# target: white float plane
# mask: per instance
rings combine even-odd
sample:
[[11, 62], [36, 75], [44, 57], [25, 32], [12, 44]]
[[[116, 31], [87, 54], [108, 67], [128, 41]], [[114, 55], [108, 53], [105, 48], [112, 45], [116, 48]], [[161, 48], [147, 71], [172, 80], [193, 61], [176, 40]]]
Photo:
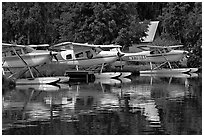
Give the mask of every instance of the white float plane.
[[102, 49], [107, 48], [109, 49], [114, 48], [119, 48], [122, 46], [118, 45], [95, 45], [78, 43], [68, 42], [62, 42], [64, 43], [60, 43], [53, 46], [52, 50], [60, 50], [62, 51], [58, 53], [56, 57], [57, 57], [59, 63], [66, 63], [66, 64], [78, 67], [90, 67], [90, 66], [102, 64], [109, 63], [113, 62], [118, 59], [118, 56], [123, 56], [116, 52], [105, 51]]
[[113, 52], [109, 50], [107, 51], [105, 51], [105, 49], [118, 48], [122, 47], [119, 45], [98, 45], [86, 44], [70, 42], [64, 42], [52, 46], [51, 50], [61, 51], [57, 54], [56, 59], [57, 57], [56, 61], [59, 63], [63, 63], [71, 66], [75, 66], [78, 71], [80, 67], [84, 68], [88, 68], [99, 67], [97, 66], [101, 65], [100, 73], [95, 73], [96, 78], [100, 77], [115, 77], [121, 75], [121, 73], [117, 72], [107, 73], [103, 73], [103, 75], [102, 76], [102, 72], [104, 65], [114, 62], [120, 57], [124, 55], [119, 52], [115, 51]]
[[[164, 46], [166, 47], [160, 46], [140, 46], [136, 47], [139, 48], [143, 50], [143, 51], [135, 53], [126, 53], [122, 52], [118, 49], [111, 49], [119, 52], [121, 53], [119, 54], [125, 54], [120, 58], [122, 61], [139, 62], [149, 62], [150, 64], [151, 70], [149, 71], [140, 71], [140, 73], [156, 73], [160, 72], [162, 73], [171, 72], [175, 73], [176, 72], [194, 72], [198, 70], [197, 68], [188, 68], [173, 69], [170, 63], [182, 60], [187, 54], [189, 52], [182, 50], [176, 50], [172, 48], [182, 47], [184, 45], [176, 45], [174, 46]], [[160, 70], [159, 70], [164, 64], [168, 64], [168, 65], [170, 69]], [[157, 63], [161, 64], [159, 65], [154, 68], [153, 67], [152, 63]]]
[[32, 78], [30, 79], [18, 79], [18, 76], [17, 79], [16, 84], [37, 84], [54, 83], [60, 81], [60, 78], [54, 77], [41, 77], [35, 78], [32, 71], [30, 70], [33, 68], [39, 73], [40, 73], [37, 69], [36, 67], [44, 64], [48, 62], [49, 62], [51, 57], [57, 54], [57, 53], [52, 52], [44, 50], [36, 50], [30, 47], [31, 46], [19, 45], [15, 44], [17, 43], [12, 44], [2, 43], [3, 50], [2, 53], [2, 62], [3, 74], [5, 74], [4, 71], [4, 69], [8, 69], [11, 74], [9, 77], [13, 77], [17, 72], [14, 73], [9, 70], [12, 68], [19, 68], [23, 69], [21, 71], [23, 72], [19, 72], [19, 76], [28, 71], [30, 72]]
[[[172, 48], [182, 47], [184, 45], [166, 46], [158, 46], [148, 45], [144, 45], [144, 43], [152, 43], [156, 34], [156, 31], [159, 24], [159, 21], [151, 21], [148, 28], [148, 29], [147, 33], [146, 31], [147, 37], [143, 37], [143, 42], [142, 40], [143, 45], [136, 47], [142, 49], [142, 51], [135, 53], [126, 53], [120, 52], [120, 54], [124, 54], [125, 55], [121, 57], [120, 60], [127, 61], [145, 62], [149, 62], [150, 64], [151, 70], [149, 71], [140, 71], [140, 73], [159, 73], [174, 72], [172, 73], [179, 72], [186, 72], [191, 71], [189, 72], [194, 72], [198, 70], [197, 68], [191, 68], [185, 69], [187, 68], [179, 69], [172, 69], [172, 67], [170, 63], [173, 62], [178, 61], [184, 58], [188, 52], [183, 50], [176, 50]], [[168, 64], [168, 65], [170, 69], [166, 70], [168, 69], [158, 70], [158, 69], [162, 67], [164, 64]], [[153, 67], [152, 63], [159, 64], [161, 64], [160, 65], [154, 68]], [[117, 52], [119, 52], [119, 50], [117, 49], [111, 49], [114, 50]], [[122, 66], [120, 62], [118, 66]]]

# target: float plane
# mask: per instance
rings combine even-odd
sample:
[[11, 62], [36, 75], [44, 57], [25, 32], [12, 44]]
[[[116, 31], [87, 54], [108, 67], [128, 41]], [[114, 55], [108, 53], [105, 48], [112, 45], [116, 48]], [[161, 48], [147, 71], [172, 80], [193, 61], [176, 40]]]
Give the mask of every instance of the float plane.
[[[125, 54], [119, 59], [123, 61], [136, 62], [149, 62], [151, 70], [149, 71], [140, 71], [140, 73], [165, 73], [174, 72], [172, 73], [179, 72], [195, 72], [199, 69], [195, 68], [187, 68], [173, 69], [171, 65], [171, 62], [174, 62], [179, 61], [186, 57], [188, 52], [184, 50], [176, 50], [172, 48], [176, 48], [184, 46], [183, 45], [165, 46], [154, 46], [150, 45], [146, 46], [142, 45], [143, 46], [138, 46], [136, 47], [143, 50], [141, 52], [133, 53], [126, 53], [122, 52], [118, 49], [111, 49], [119, 52], [121, 53], [119, 54]], [[168, 64], [169, 68], [170, 69], [162, 69], [160, 68], [166, 64]], [[153, 67], [152, 63], [159, 64], [161, 65], [159, 65], [153, 68]]]
[[[12, 44], [2, 43], [2, 60], [3, 76], [5, 73], [4, 69], [6, 69], [12, 74], [7, 78], [10, 78], [17, 74], [17, 72], [13, 73], [10, 69], [16, 68], [20, 68], [22, 70], [19, 72], [19, 76], [15, 78], [17, 79], [16, 83], [17, 84], [48, 84], [58, 82], [60, 81], [60, 78], [56, 77], [39, 77], [35, 78], [32, 71], [32, 68], [38, 72], [40, 74], [36, 67], [39, 66], [43, 65], [48, 62], [49, 62], [51, 57], [57, 54], [56, 52], [53, 52], [45, 50], [36, 50], [29, 46], [21, 45], [17, 45], [16, 43]], [[27, 71], [29, 71], [31, 76], [31, 78], [27, 79], [18, 79], [19, 77]]]
[[[120, 62], [118, 66], [120, 66], [122, 69], [121, 65], [122, 61], [137, 62], [149, 62], [151, 70], [149, 71], [140, 71], [140, 73], [164, 73], [191, 72], [195, 72], [199, 69], [197, 68], [185, 68], [173, 69], [171, 65], [172, 62], [180, 61], [186, 57], [188, 52], [184, 50], [177, 50], [173, 48], [178, 48], [183, 46], [183, 45], [163, 46], [157, 46], [150, 44], [145, 45], [145, 43], [152, 43], [156, 34], [157, 28], [159, 24], [159, 21], [150, 21], [149, 27], [147, 33], [146, 31], [147, 37], [143, 37], [142, 45], [137, 46], [135, 47], [142, 50], [140, 52], [132, 53], [125, 53], [118, 50], [120, 49], [111, 49], [114, 50], [117, 52], [120, 52], [120, 54], [125, 54], [120, 58]], [[165, 65], [166, 63], [169, 67], [169, 69], [161, 69], [161, 67]], [[156, 65], [157, 64], [161, 64], [153, 68], [152, 62], [153, 63]]]
[[[91, 68], [95, 67], [96, 69], [100, 64], [101, 66], [101, 68], [99, 73], [95, 73], [95, 77], [98, 78], [107, 78], [107, 77], [111, 78], [115, 77], [120, 76], [123, 74], [118, 72], [102, 73], [102, 72], [104, 65], [109, 64], [115, 62], [118, 58], [123, 56], [125, 54], [116, 51], [113, 52], [109, 49], [115, 48], [117, 49], [121, 47], [120, 45], [96, 45], [90, 44], [84, 43], [86, 44], [81, 43], [67, 42], [63, 42], [52, 46], [50, 50], [59, 51], [55, 59], [53, 57], [53, 60], [55, 60], [59, 63], [63, 63], [71, 66], [75, 66], [77, 71], [79, 70], [79, 67], [86, 68]], [[129, 72], [128, 75], [130, 75]]]

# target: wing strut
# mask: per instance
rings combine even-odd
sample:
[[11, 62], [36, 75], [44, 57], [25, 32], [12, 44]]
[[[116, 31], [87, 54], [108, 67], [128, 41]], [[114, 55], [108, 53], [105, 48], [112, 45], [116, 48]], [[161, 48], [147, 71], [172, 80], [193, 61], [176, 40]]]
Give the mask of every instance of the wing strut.
[[104, 67], [104, 63], [103, 62], [100, 72], [101, 74]]
[[29, 66], [22, 57], [18, 54], [14, 48], [15, 47], [11, 47], [13, 48], [13, 50], [18, 57], [22, 60], [29, 70], [30, 73], [32, 78], [34, 78], [34, 76], [32, 72], [30, 67]]
[[172, 71], [172, 67], [169, 61], [168, 60], [163, 54], [160, 50], [158, 50], [161, 55], [163, 56], [166, 61], [166, 62], [163, 64], [168, 63], [169, 66]]

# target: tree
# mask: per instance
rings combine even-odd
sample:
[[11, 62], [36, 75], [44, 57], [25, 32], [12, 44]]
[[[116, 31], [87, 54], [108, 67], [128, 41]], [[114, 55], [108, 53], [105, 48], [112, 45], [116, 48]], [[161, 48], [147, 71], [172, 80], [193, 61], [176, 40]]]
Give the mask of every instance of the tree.
[[146, 35], [144, 32], [147, 31], [147, 24], [143, 25], [139, 23], [140, 21], [137, 15], [136, 3], [120, 3], [69, 3], [69, 8], [62, 14], [60, 18], [63, 23], [60, 27], [61, 41], [66, 40], [78, 42], [86, 42], [96, 44], [120, 44], [123, 46], [130, 46], [134, 42], [140, 41], [140, 38]]
[[202, 28], [202, 3], [186, 3], [178, 2], [176, 3], [168, 3], [166, 7], [163, 10], [163, 14], [158, 18], [161, 20], [163, 29], [162, 36], [160, 37], [166, 36], [171, 37], [169, 38], [174, 39], [178, 42], [184, 45], [184, 49], [189, 51], [190, 52], [190, 56], [188, 60], [188, 66], [191, 67], [201, 67], [201, 55], [202, 57], [201, 48], [201, 42], [202, 36], [201, 38], [202, 31], [201, 26]]
[[162, 10], [164, 6], [165, 7], [167, 3], [165, 2], [138, 2], [137, 5], [137, 9], [139, 17], [142, 20], [157, 20], [157, 17], [162, 14]]
[[3, 40], [7, 42], [8, 42], [12, 40], [17, 40], [21, 37], [23, 37], [22, 41], [19, 43], [23, 44], [27, 44], [52, 43], [59, 35], [57, 29], [58, 26], [56, 25], [59, 17], [60, 11], [58, 10], [60, 5], [59, 4], [61, 3], [46, 3], [21, 2], [17, 3], [13, 2], [4, 2], [2, 5], [2, 16]]
[[55, 43], [63, 41], [70, 41], [86, 43], [99, 44], [120, 44], [125, 47], [131, 46], [132, 43], [138, 43], [145, 34], [145, 31], [147, 31], [147, 23], [141, 24], [140, 21], [139, 16], [137, 13], [137, 3], [103, 2], [96, 3], [92, 2], [87, 2], [79, 3], [81, 2], [58, 3], [32, 2], [27, 3], [25, 2], [18, 3], [14, 2], [10, 3], [4, 2], [3, 5], [3, 40], [8, 42], [9, 41], [18, 39], [23, 37], [19, 44], [26, 44]]

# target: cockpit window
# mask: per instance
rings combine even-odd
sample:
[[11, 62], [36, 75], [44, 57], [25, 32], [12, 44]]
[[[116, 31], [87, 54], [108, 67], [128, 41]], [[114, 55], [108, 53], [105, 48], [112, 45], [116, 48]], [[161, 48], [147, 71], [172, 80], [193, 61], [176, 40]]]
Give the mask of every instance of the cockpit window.
[[11, 50], [10, 52], [12, 56], [16, 55], [14, 51]]
[[71, 54], [67, 54], [69, 55], [66, 55], [66, 59], [72, 59], [72, 55]]
[[157, 54], [161, 53], [157, 50], [154, 50], [150, 51], [150, 54]]
[[23, 50], [25, 54], [29, 53], [30, 52], [26, 49], [28, 48], [23, 48]]
[[83, 56], [83, 52], [81, 52], [74, 55], [76, 56], [74, 57], [78, 58], [82, 58]]
[[94, 53], [98, 54], [102, 51], [101, 50], [96, 48], [92, 48], [93, 52], [96, 52]]
[[158, 54], [167, 53], [171, 51], [172, 50], [168, 48], [165, 48], [161, 49], [155, 49], [151, 51], [150, 50], [150, 54]]
[[171, 51], [169, 48], [165, 48], [164, 51], [165, 49], [165, 53], [167, 53]]
[[23, 50], [25, 54], [30, 53], [34, 50], [35, 49], [33, 49], [29, 47], [23, 47]]
[[93, 53], [90, 51], [86, 51], [87, 58], [91, 59], [93, 57]]
[[21, 49], [19, 49], [15, 51], [20, 55], [22, 54], [22, 53]]

